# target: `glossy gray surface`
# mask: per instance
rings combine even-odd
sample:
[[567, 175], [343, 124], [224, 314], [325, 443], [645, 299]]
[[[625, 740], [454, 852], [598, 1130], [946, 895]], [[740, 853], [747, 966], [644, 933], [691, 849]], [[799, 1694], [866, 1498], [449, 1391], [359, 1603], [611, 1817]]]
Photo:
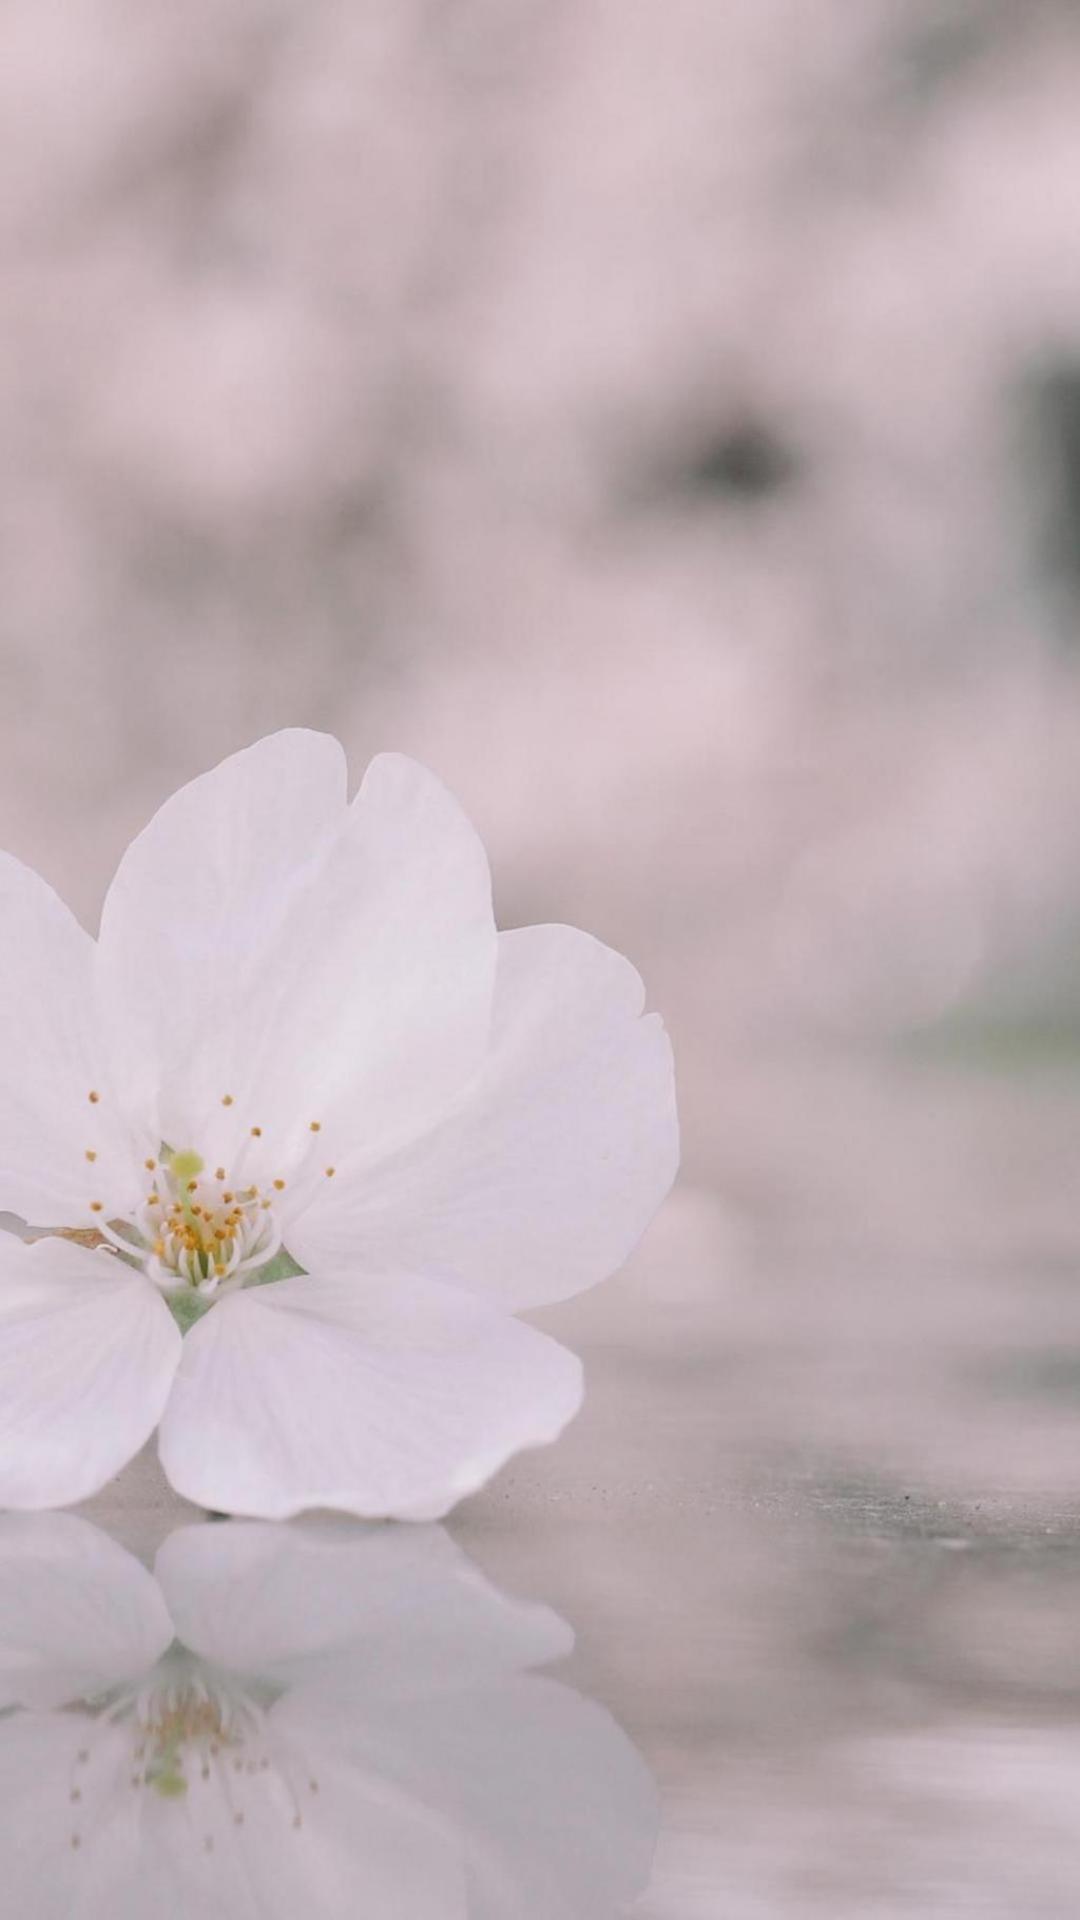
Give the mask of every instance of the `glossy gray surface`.
[[[1080, 1882], [1075, 1806], [1080, 1756], [1080, 1321], [1074, 1265], [1064, 1239], [1051, 1240], [1043, 1183], [1075, 1098], [1066, 1084], [991, 1078], [928, 1066], [901, 1073], [907, 1095], [875, 1093], [878, 1146], [889, 1140], [897, 1183], [923, 1179], [929, 1210], [941, 1155], [952, 1169], [951, 1208], [905, 1246], [879, 1193], [856, 1219], [840, 1203], [874, 1191], [854, 1150], [836, 1179], [831, 1232], [810, 1220], [794, 1195], [784, 1228], [752, 1230], [704, 1189], [682, 1186], [619, 1281], [543, 1316], [543, 1323], [586, 1354], [590, 1391], [584, 1413], [555, 1448], [519, 1460], [452, 1518], [451, 1532], [501, 1588], [552, 1605], [578, 1632], [566, 1675], [613, 1710], [660, 1781], [665, 1818], [643, 1920], [714, 1920], [714, 1916], [1074, 1915]], [[182, 1512], [146, 1456], [90, 1509], [145, 1554]], [[964, 1178], [982, 1180], [983, 1208], [964, 1214]], [[857, 1131], [850, 1089], [831, 1117]]]

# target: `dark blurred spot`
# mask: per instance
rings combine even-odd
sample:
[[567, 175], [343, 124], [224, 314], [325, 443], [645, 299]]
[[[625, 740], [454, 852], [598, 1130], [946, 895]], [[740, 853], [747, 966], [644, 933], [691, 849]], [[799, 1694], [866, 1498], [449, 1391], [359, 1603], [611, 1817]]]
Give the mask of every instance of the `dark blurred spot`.
[[906, 34], [898, 50], [894, 65], [894, 73], [900, 94], [914, 101], [929, 103], [937, 94], [962, 78], [965, 72], [986, 50], [992, 40], [999, 8], [994, 0], [989, 11], [982, 2], [976, 7], [967, 0], [939, 0], [937, 16], [924, 20]]
[[795, 447], [755, 414], [746, 413], [695, 421], [679, 414], [670, 420], [662, 441], [617, 447], [618, 473], [614, 486], [614, 503], [625, 511], [667, 514], [674, 512], [754, 508], [780, 493], [802, 474], [802, 457]]
[[1029, 378], [1030, 415], [1034, 428], [1033, 456], [1036, 466], [1034, 495], [1043, 525], [1036, 529], [1041, 561], [1056, 586], [1080, 609], [1080, 366], [1065, 364], [1049, 367]]
[[994, 1360], [989, 1366], [979, 1370], [981, 1380], [996, 1396], [1004, 1398], [1026, 1398], [1070, 1404], [1080, 1401], [1080, 1351], [1065, 1349], [1011, 1355]]
[[734, 424], [703, 443], [687, 463], [683, 476], [683, 486], [694, 494], [725, 494], [753, 500], [773, 494], [786, 485], [794, 476], [796, 464], [793, 454], [764, 424], [750, 420]]

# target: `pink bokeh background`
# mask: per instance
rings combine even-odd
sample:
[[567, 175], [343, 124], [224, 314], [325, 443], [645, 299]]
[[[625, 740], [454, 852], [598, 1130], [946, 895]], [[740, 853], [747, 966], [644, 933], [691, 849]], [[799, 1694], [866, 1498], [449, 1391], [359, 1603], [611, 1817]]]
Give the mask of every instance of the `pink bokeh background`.
[[[0, 816], [4, 843], [46, 872], [90, 923], [121, 846], [168, 789], [266, 729], [298, 721], [341, 732], [357, 766], [385, 744], [423, 756], [459, 791], [491, 846], [503, 919], [577, 919], [637, 958], [681, 1051], [689, 1178], [727, 1197], [753, 1232], [827, 1217], [841, 1237], [969, 1236], [986, 1204], [1074, 1240], [1057, 1158], [1035, 1188], [1001, 1194], [992, 1167], [1013, 1096], [994, 1073], [974, 1096], [896, 1065], [896, 1046], [985, 1052], [986, 1029], [1039, 1056], [1074, 1025], [1080, 632], [1069, 403], [1080, 366], [1080, 272], [1072, 189], [1080, 171], [1080, 26], [1069, 6], [969, 0], [743, 0], [377, 7], [109, 0], [15, 2], [6, 12], [0, 82], [7, 157], [0, 197]], [[972, 1204], [923, 1165], [919, 1135], [957, 1098]]]

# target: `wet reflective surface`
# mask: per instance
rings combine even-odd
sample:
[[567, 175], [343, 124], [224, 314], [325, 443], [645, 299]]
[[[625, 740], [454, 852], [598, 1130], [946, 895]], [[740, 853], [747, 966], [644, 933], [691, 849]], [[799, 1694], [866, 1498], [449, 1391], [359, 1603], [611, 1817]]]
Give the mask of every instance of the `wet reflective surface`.
[[399, 1914], [418, 1920], [598, 1920], [632, 1911], [646, 1920], [906, 1920], [906, 1916], [1072, 1919], [1080, 1894], [1080, 1311], [1066, 1169], [1080, 1133], [1080, 1097], [1063, 1084], [995, 1082], [930, 1070], [908, 1086], [833, 1099], [830, 1124], [849, 1144], [830, 1161], [808, 1123], [800, 1155], [759, 1157], [761, 1176], [788, 1183], [752, 1216], [688, 1178], [619, 1280], [537, 1318], [585, 1357], [586, 1408], [556, 1447], [520, 1458], [440, 1528], [369, 1528], [320, 1516], [286, 1527], [208, 1520], [170, 1493], [151, 1452], [78, 1514], [0, 1519], [0, 1878], [19, 1916], [200, 1917]]

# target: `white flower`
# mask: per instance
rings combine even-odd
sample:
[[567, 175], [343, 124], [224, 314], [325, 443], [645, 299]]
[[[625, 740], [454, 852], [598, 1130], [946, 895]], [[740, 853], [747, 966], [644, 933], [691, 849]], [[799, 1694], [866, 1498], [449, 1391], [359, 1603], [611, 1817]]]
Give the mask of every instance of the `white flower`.
[[610, 1716], [569, 1688], [528, 1671], [569, 1652], [574, 1636], [549, 1609], [508, 1601], [488, 1585], [440, 1529], [367, 1530], [339, 1520], [280, 1527], [256, 1522], [204, 1523], [175, 1531], [159, 1551], [152, 1574], [95, 1527], [68, 1514], [0, 1518], [0, 1860], [5, 1912], [47, 1920], [341, 1920], [397, 1914], [420, 1920], [609, 1920], [647, 1881], [656, 1826], [655, 1792], [641, 1762]]
[[96, 945], [44, 883], [12, 858], [0, 855], [0, 1205], [48, 1234], [31, 1245], [0, 1235], [0, 1505], [29, 1508], [68, 1503], [98, 1490], [160, 1425], [160, 1456], [173, 1486], [197, 1504], [276, 1519], [313, 1506], [420, 1519], [440, 1516], [520, 1448], [553, 1440], [581, 1401], [578, 1360], [512, 1314], [572, 1295], [617, 1268], [672, 1181], [678, 1144], [670, 1050], [657, 1016], [641, 1017], [643, 988], [630, 964], [583, 933], [557, 925], [496, 934], [483, 849], [453, 800], [426, 771], [397, 755], [377, 757], [349, 806], [342, 749], [328, 736], [293, 730], [269, 737], [174, 795], [127, 851], [109, 892]]

